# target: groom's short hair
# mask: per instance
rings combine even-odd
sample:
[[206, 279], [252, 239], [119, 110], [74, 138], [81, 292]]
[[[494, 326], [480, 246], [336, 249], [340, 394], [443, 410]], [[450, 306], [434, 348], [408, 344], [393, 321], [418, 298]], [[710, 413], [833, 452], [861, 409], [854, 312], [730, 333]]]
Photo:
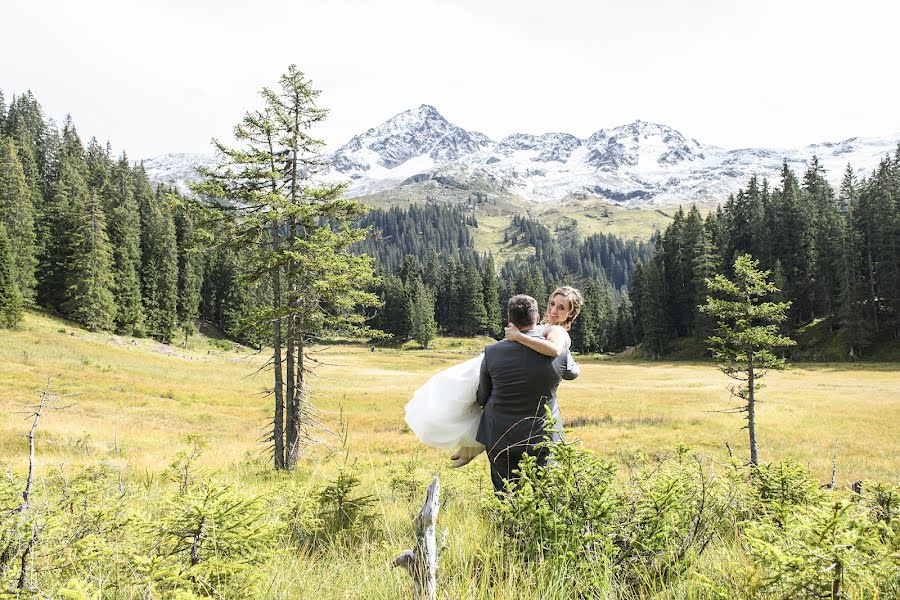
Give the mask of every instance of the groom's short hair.
[[520, 294], [510, 298], [508, 304], [508, 317], [509, 321], [519, 328], [532, 326], [539, 321], [539, 312], [536, 300], [532, 297], [524, 294]]

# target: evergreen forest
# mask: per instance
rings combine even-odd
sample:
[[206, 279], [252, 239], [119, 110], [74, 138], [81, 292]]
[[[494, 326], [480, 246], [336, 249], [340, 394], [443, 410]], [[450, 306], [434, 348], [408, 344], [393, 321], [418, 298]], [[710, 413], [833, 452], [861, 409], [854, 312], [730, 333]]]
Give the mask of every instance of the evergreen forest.
[[778, 185], [756, 177], [704, 219], [696, 207], [678, 211], [672, 223], [655, 239], [653, 260], [635, 270], [630, 291], [635, 336], [653, 358], [666, 355], [685, 340], [706, 340], [715, 325], [697, 309], [707, 296], [707, 281], [715, 272], [731, 276], [735, 258], [750, 253], [770, 275], [779, 291], [775, 300], [792, 303], [782, 331], [798, 335], [801, 342], [793, 356], [797, 358], [813, 358], [801, 343], [815, 333], [833, 359], [866, 357], [877, 343], [890, 343], [900, 337], [900, 147], [894, 157], [885, 157], [870, 176], [859, 179], [848, 164], [839, 189], [833, 190], [815, 156], [801, 179], [785, 164]]
[[[371, 326], [399, 341], [414, 339], [426, 347], [436, 334], [502, 336], [506, 297], [527, 292], [543, 305], [556, 285], [579, 286], [585, 297], [585, 307], [572, 332], [574, 348], [581, 352], [616, 352], [639, 343], [648, 357], [667, 356], [693, 342], [699, 353], [714, 324], [698, 310], [706, 295], [706, 279], [719, 272], [727, 275], [737, 255], [752, 254], [780, 288], [778, 300], [792, 302], [785, 333], [814, 327], [842, 357], [865, 358], [876, 344], [900, 335], [900, 147], [894, 157], [886, 157], [869, 177], [858, 178], [849, 164], [839, 190], [833, 189], [814, 156], [801, 178], [785, 166], [777, 184], [756, 177], [705, 217], [697, 207], [678, 210], [668, 228], [646, 241], [625, 240], [614, 235], [598, 234], [583, 237], [513, 214], [502, 241], [515, 257], [505, 261], [476, 247], [472, 233], [479, 225], [471, 205], [435, 202], [369, 210], [354, 223], [368, 232], [353, 251], [373, 256], [380, 278], [373, 290], [383, 305], [364, 314]], [[168, 344], [193, 333], [197, 326], [211, 326], [236, 341], [257, 346], [267, 337], [254, 316], [271, 302], [271, 285], [251, 275], [252, 251], [239, 245], [213, 244], [202, 230], [202, 217], [171, 187], [152, 184], [142, 166], [93, 139], [84, 144], [69, 116], [60, 126], [46, 116], [30, 91], [7, 99], [0, 95], [0, 327], [17, 323], [23, 307], [41, 307], [92, 329], [152, 337]], [[804, 358], [802, 345], [793, 351]]]

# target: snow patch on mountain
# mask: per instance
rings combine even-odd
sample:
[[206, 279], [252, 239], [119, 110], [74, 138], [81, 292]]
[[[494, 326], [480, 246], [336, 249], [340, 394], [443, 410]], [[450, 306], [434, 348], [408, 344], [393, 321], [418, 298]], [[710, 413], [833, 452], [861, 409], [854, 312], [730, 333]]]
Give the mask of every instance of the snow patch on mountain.
[[[815, 154], [833, 185], [837, 186], [849, 162], [860, 176], [871, 172], [882, 158], [896, 150], [900, 135], [869, 139], [855, 138], [785, 149], [749, 148], [730, 150], [703, 144], [665, 125], [640, 120], [609, 129], [600, 129], [586, 139], [562, 132], [540, 134], [514, 133], [496, 142], [480, 132], [468, 131], [446, 120], [433, 106], [423, 105], [403, 112], [353, 138], [324, 159], [331, 167], [321, 176], [329, 181], [348, 181], [348, 196], [365, 196], [431, 180], [451, 188], [489, 190], [510, 193], [535, 202], [560, 201], [572, 197], [592, 196], [628, 206], [661, 206], [694, 202], [711, 205], [725, 200], [755, 174], [777, 184], [784, 161], [800, 176]], [[210, 166], [216, 161], [207, 155], [172, 154], [143, 161], [152, 180], [175, 183], [186, 192], [185, 181], [197, 178], [193, 170], [197, 165]]]

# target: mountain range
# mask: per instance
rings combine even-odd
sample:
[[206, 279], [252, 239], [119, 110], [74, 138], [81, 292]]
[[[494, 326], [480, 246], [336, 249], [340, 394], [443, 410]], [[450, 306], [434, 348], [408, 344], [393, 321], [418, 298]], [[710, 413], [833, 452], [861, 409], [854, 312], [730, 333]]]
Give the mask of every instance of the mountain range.
[[[876, 138], [853, 138], [792, 148], [759, 148], [725, 149], [697, 141], [668, 126], [639, 120], [609, 129], [600, 129], [585, 139], [563, 132], [538, 134], [514, 133], [496, 141], [477, 131], [470, 131], [448, 121], [433, 106], [423, 105], [398, 114], [383, 123], [355, 136], [324, 159], [329, 168], [320, 174], [324, 180], [349, 182], [348, 196], [409, 197], [414, 190], [428, 188], [430, 196], [440, 196], [440, 189], [500, 194], [536, 203], [594, 198], [631, 208], [672, 206], [694, 202], [707, 207], [726, 200], [729, 194], [744, 186], [753, 173], [777, 183], [784, 161], [800, 176], [814, 155], [826, 170], [831, 183], [837, 187], [849, 163], [859, 176], [868, 174], [887, 155], [897, 150], [900, 134]], [[187, 192], [186, 182], [196, 179], [195, 167], [215, 165], [216, 157], [202, 154], [167, 154], [142, 161], [152, 181], [174, 184]]]

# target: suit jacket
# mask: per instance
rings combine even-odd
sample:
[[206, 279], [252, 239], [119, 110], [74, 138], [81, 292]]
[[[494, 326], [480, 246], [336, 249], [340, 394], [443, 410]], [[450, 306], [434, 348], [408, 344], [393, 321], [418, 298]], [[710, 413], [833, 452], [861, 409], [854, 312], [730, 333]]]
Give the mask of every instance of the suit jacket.
[[[561, 379], [573, 380], [580, 374], [580, 368], [568, 351], [555, 358], [543, 355], [521, 344], [504, 340], [487, 347], [481, 368], [476, 400], [484, 408], [475, 439], [486, 446], [490, 458], [508, 449], [512, 452], [524, 452], [542, 441], [547, 432], [554, 441], [562, 440], [562, 427], [556, 392]], [[551, 429], [547, 425], [545, 406], [549, 407], [556, 425]], [[539, 338], [540, 333], [531, 329], [525, 334]]]

